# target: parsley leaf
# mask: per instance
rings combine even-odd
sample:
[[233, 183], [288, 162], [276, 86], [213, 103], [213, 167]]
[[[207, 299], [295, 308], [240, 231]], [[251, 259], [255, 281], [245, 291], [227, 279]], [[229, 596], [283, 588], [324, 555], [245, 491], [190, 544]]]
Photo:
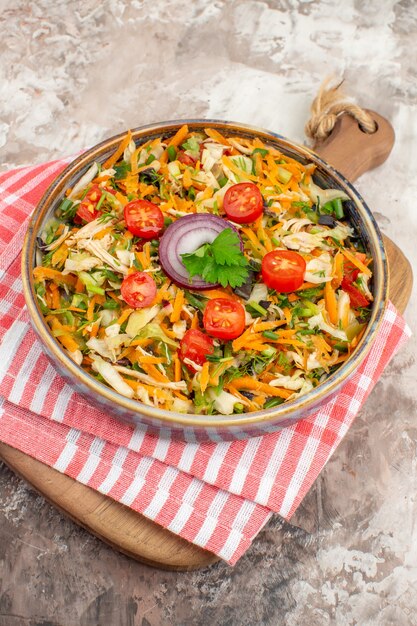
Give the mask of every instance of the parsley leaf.
[[222, 265], [247, 267], [248, 263], [240, 248], [240, 241], [238, 235], [231, 228], [227, 228], [220, 232], [220, 233], [211, 244], [211, 250], [217, 264]]
[[183, 254], [181, 255], [183, 263], [190, 275], [190, 277], [197, 275], [202, 276], [205, 267], [209, 258], [209, 244], [205, 244], [192, 253]]
[[116, 180], [121, 180], [126, 178], [131, 170], [131, 168], [130, 163], [129, 163], [125, 161], [122, 161], [112, 167], [115, 171], [114, 178]]
[[249, 271], [249, 263], [240, 248], [240, 243], [238, 235], [230, 228], [226, 228], [216, 237], [212, 243], [205, 244], [192, 253], [182, 254], [182, 260], [191, 278], [197, 275], [202, 277], [206, 282], [215, 284], [219, 283], [224, 287], [229, 285], [233, 288], [241, 286], [247, 279]]

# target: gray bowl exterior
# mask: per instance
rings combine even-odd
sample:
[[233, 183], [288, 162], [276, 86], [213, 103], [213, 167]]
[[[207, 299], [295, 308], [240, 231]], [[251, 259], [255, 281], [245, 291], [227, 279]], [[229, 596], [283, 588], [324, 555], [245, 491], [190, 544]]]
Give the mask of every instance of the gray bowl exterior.
[[304, 396], [268, 410], [232, 416], [181, 414], [146, 406], [137, 401], [126, 398], [96, 380], [75, 364], [52, 336], [37, 303], [33, 285], [33, 269], [36, 264], [36, 238], [59, 204], [67, 188], [74, 185], [94, 161], [103, 162], [115, 151], [125, 133], [106, 140], [78, 157], [58, 176], [45, 193], [32, 216], [23, 247], [22, 260], [22, 274], [25, 297], [32, 325], [42, 344], [45, 352], [53, 365], [70, 385], [89, 402], [110, 416], [135, 426], [144, 426], [151, 432], [191, 441], [217, 441], [248, 438], [279, 430], [293, 424], [315, 412], [339, 392], [341, 387], [357, 369], [364, 359], [375, 339], [387, 303], [388, 285], [387, 261], [382, 236], [368, 207], [355, 189], [345, 178], [306, 147], [298, 146], [281, 136], [269, 131], [231, 122], [211, 120], [181, 120], [140, 127], [131, 132], [137, 145], [159, 136], [171, 136], [186, 122], [192, 131], [208, 127], [215, 128], [224, 134], [259, 138], [266, 143], [272, 144], [284, 153], [304, 163], [312, 162], [316, 164], [315, 180], [319, 186], [342, 189], [351, 199], [345, 203], [348, 217], [373, 259], [373, 286], [374, 300], [371, 318], [365, 333], [352, 355], [338, 370], [316, 388]]

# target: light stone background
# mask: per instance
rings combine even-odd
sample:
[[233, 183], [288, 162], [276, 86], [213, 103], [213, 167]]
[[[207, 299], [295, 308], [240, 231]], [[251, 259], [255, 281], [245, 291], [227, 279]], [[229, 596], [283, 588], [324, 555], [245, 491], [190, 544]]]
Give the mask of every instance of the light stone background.
[[[417, 254], [416, 166], [417, 62], [417, 2], [412, 0], [263, 0], [101, 0], [0, 0], [0, 141], [2, 170], [68, 155], [127, 128], [161, 120], [190, 117], [221, 118], [263, 126], [301, 142], [310, 103], [322, 79], [332, 73], [346, 80], [345, 88], [358, 102], [387, 116], [396, 128], [396, 145], [388, 163], [361, 178], [356, 185], [375, 212], [380, 225], [415, 265]], [[101, 626], [218, 625], [405, 625], [417, 623], [416, 446], [417, 365], [415, 359], [417, 340], [413, 338], [387, 369], [360, 415], [293, 519], [293, 525], [272, 521], [233, 570], [222, 562], [203, 572], [169, 573], [151, 569], [118, 554], [64, 518], [3, 466], [0, 472], [0, 626]], [[406, 316], [415, 332], [417, 300], [414, 292]]]

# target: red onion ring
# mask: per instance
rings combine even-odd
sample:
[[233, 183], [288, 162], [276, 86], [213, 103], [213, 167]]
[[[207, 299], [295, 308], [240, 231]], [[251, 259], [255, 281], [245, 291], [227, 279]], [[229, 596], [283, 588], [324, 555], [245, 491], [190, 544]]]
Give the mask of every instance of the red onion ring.
[[238, 231], [236, 227], [225, 219], [206, 213], [182, 216], [167, 227], [160, 241], [159, 250], [159, 260], [164, 271], [179, 287], [198, 290], [210, 289], [218, 287], [218, 283], [209, 283], [196, 276], [190, 278], [189, 274], [181, 259], [181, 254], [193, 252], [206, 243], [211, 243], [225, 228], [230, 228], [237, 233], [239, 237], [241, 250], [243, 251], [243, 244]]

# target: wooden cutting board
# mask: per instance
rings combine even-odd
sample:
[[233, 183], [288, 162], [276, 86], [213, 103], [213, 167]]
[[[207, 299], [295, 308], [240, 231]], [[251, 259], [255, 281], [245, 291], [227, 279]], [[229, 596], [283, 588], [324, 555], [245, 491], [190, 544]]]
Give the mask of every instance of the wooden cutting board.
[[[217, 561], [218, 557], [185, 541], [123, 505], [111, 499], [7, 445], [0, 443], [0, 458], [13, 470], [57, 508], [77, 523], [119, 551], [149, 565], [161, 568], [182, 571], [206, 567]], [[378, 115], [372, 112], [378, 124], [378, 131], [373, 135], [366, 135], [350, 117], [343, 116], [327, 141], [315, 150], [346, 176], [352, 180], [365, 171], [378, 165], [387, 158], [394, 141], [394, 135], [390, 124]], [[390, 285], [389, 297], [400, 312], [404, 311], [410, 296], [413, 281], [411, 266], [399, 248], [390, 239], [385, 238], [390, 269], [395, 268], [395, 281]]]

